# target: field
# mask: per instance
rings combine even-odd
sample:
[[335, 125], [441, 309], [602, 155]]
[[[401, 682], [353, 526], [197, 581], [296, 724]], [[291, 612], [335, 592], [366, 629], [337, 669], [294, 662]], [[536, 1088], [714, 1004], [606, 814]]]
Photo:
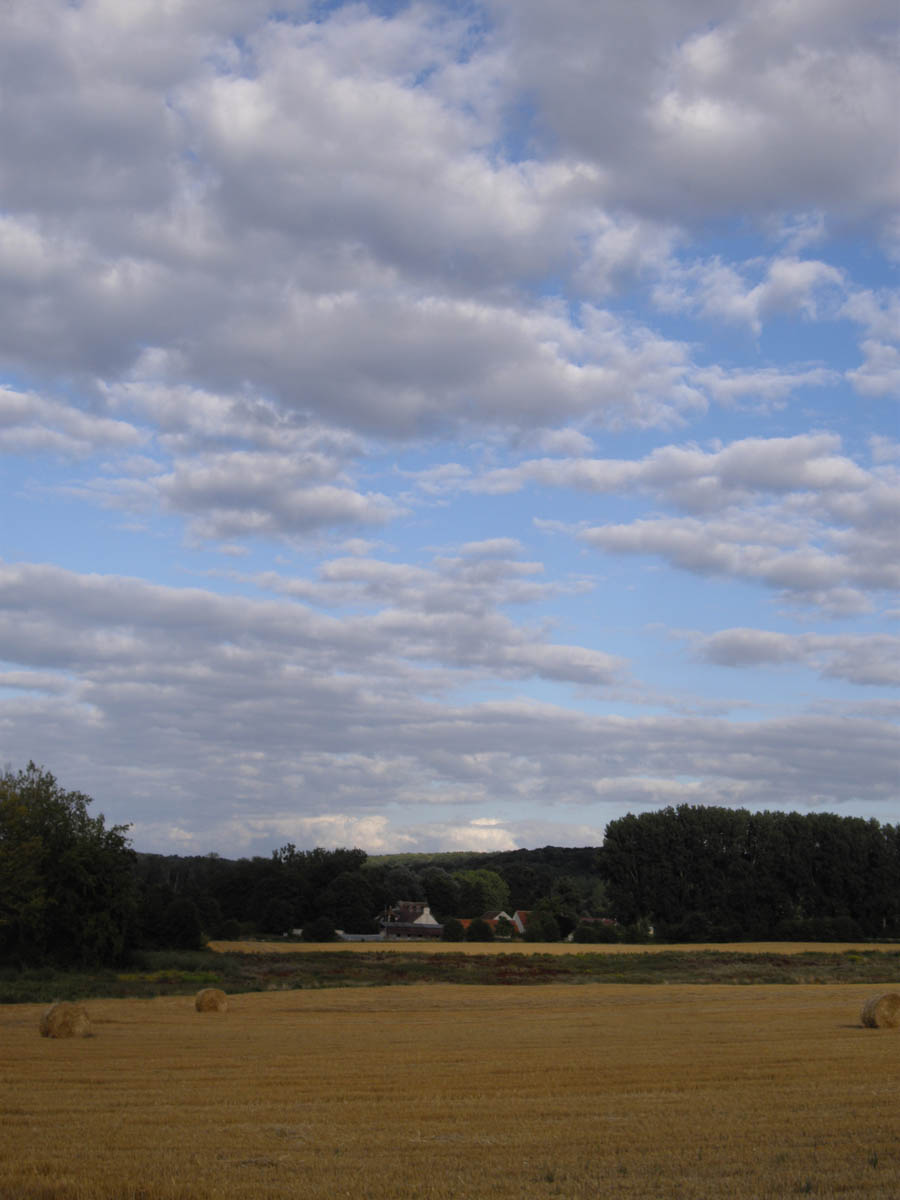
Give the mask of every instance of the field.
[[235, 994], [228, 1014], [196, 1014], [190, 997], [90, 1000], [96, 1037], [64, 1041], [43, 1040], [36, 1032], [41, 1005], [0, 1006], [0, 1197], [27, 1200], [228, 1200], [255, 1197], [469, 1200], [740, 1197], [886, 1197], [900, 1195], [900, 1127], [897, 1120], [900, 1031], [862, 1029], [858, 1013], [871, 988], [860, 984], [732, 987], [681, 985], [648, 987], [586, 983], [582, 986], [492, 987], [441, 984]]
[[720, 953], [765, 954], [794, 954], [814, 952], [844, 953], [848, 951], [871, 952], [881, 950], [888, 952], [900, 950], [896, 944], [858, 943], [785, 942], [687, 943], [683, 944], [655, 943], [628, 944], [534, 943], [521, 941], [478, 943], [463, 942], [457, 943], [426, 939], [393, 939], [388, 941], [371, 943], [349, 942], [309, 943], [290, 941], [249, 941], [241, 942], [211, 941], [208, 948], [221, 953], [306, 953], [312, 951], [367, 953], [386, 951], [397, 953], [417, 952], [459, 954], [552, 954], [556, 955], [595, 954], [695, 953], [705, 951]]

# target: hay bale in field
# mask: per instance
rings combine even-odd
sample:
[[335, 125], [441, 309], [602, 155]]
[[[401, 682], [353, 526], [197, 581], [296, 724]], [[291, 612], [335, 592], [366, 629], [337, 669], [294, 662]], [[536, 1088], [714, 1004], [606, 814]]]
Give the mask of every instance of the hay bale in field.
[[54, 1038], [83, 1037], [93, 1036], [91, 1023], [83, 1006], [69, 1002], [56, 1002], [42, 1015], [39, 1026], [41, 1036]]
[[877, 995], [870, 998], [864, 1004], [861, 1015], [863, 1025], [870, 1028], [897, 1028], [900, 1024], [900, 993], [892, 992]]
[[228, 1007], [226, 994], [222, 990], [214, 988], [205, 988], [198, 992], [195, 998], [195, 1007], [198, 1012], [226, 1012]]

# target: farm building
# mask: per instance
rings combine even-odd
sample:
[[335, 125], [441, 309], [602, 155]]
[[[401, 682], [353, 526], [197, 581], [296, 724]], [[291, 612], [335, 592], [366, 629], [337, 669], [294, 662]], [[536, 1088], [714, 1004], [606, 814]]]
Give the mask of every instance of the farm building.
[[511, 918], [513, 925], [520, 936], [524, 935], [526, 928], [529, 914], [529, 910], [516, 910]]
[[436, 920], [426, 903], [417, 901], [398, 901], [394, 906], [386, 910], [385, 916], [381, 918], [380, 922], [385, 938], [441, 938], [444, 926]]

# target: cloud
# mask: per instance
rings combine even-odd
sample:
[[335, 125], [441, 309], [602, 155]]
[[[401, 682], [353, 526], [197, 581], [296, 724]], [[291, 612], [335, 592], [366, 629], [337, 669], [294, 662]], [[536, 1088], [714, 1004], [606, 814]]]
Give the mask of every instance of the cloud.
[[718, 364], [698, 368], [692, 372], [691, 381], [713, 401], [725, 407], [746, 407], [751, 400], [756, 408], [762, 409], [783, 407], [797, 389], [807, 387], [826, 387], [839, 382], [839, 372], [819, 366], [787, 368], [727, 369]]
[[897, 195], [893, 146], [896, 88], [891, 35], [895, 16], [887, 0], [874, 0], [850, 9], [825, 1], [799, 6], [773, 3], [728, 5], [716, 0], [687, 5], [659, 2], [613, 12], [566, 0], [551, 11], [536, 0], [493, 0], [509, 54], [508, 71], [522, 93], [533, 97], [539, 114], [534, 133], [599, 166], [598, 196], [651, 216], [679, 214], [686, 221], [703, 221], [721, 214], [825, 210], [856, 219], [887, 219]]
[[860, 367], [847, 373], [857, 392], [863, 396], [898, 398], [900, 394], [900, 348], [869, 339], [864, 339], [862, 343], [864, 362]]
[[372, 493], [365, 495], [320, 479], [328, 479], [335, 474], [334, 464], [321, 457], [294, 458], [272, 454], [234, 453], [177, 463], [174, 472], [153, 481], [163, 507], [173, 511], [192, 515], [187, 529], [196, 537], [215, 539], [251, 535], [289, 536], [340, 525], [384, 525], [397, 516], [401, 509], [384, 495]]
[[671, 565], [691, 572], [760, 582], [796, 603], [816, 605], [835, 613], [864, 612], [872, 603], [871, 594], [897, 587], [897, 514], [900, 503], [900, 483], [891, 467], [863, 468], [843, 453], [838, 435], [822, 432], [783, 438], [747, 438], [712, 451], [667, 445], [640, 459], [529, 459], [513, 467], [495, 468], [462, 484], [472, 490], [494, 494], [513, 493], [531, 484], [621, 496], [625, 494], [647, 495], [675, 510], [677, 515], [642, 516], [626, 523], [579, 526], [575, 534], [581, 542], [611, 554], [660, 556]]
[[692, 635], [691, 640], [694, 652], [699, 659], [725, 666], [738, 667], [752, 667], [767, 664], [801, 664], [819, 672], [822, 676], [841, 679], [861, 685], [882, 686], [897, 686], [900, 682], [900, 638], [883, 634], [786, 634], [746, 628], [724, 630], [708, 636]]
[[842, 448], [839, 436], [825, 432], [784, 438], [746, 438], [715, 451], [669, 445], [655, 450], [643, 459], [621, 460], [579, 458], [527, 460], [513, 468], [499, 468], [488, 472], [470, 485], [474, 491], [511, 492], [533, 482], [548, 486], [567, 486], [600, 493], [638, 489], [651, 492], [690, 512], [718, 511], [760, 495], [812, 490], [825, 493], [859, 492], [875, 485], [876, 480], [846, 456], [834, 452]]
[[[454, 672], [487, 672], [492, 678], [539, 673], [577, 683], [603, 681], [610, 664], [586, 648], [556, 647], [490, 613], [466, 617], [465, 585], [460, 584], [460, 615], [409, 620], [414, 614], [393, 609], [341, 621], [298, 603], [152, 585], [119, 577], [83, 576], [54, 567], [19, 564], [0, 571], [0, 656], [12, 665], [17, 688], [30, 671], [38, 671], [30, 701], [0, 697], [0, 723], [10, 744], [23, 745], [74, 785], [93, 793], [110, 820], [130, 820], [153, 807], [157, 822], [172, 822], [198, 847], [205, 830], [221, 850], [241, 851], [251, 841], [365, 837], [372, 848], [403, 845], [405, 820], [394, 826], [391, 813], [433, 811], [420, 827], [459, 826], [488, 809], [512, 839], [511, 817], [525, 801], [552, 809], [614, 802], [616, 781], [625, 797], [674, 795], [645, 781], [683, 779], [695, 801], [752, 804], [843, 804], [862, 794], [873, 804], [891, 799], [896, 784], [896, 730], [874, 719], [813, 716], [743, 723], [714, 718], [595, 715], [531, 701], [452, 702], [447, 687]], [[859, 647], [838, 641], [812, 647], [840, 674]], [[436, 572], [406, 583], [421, 590], [441, 584]], [[63, 674], [71, 682], [66, 689], [42, 686]], [[466, 814], [454, 822], [444, 818], [449, 807]], [[335, 587], [369, 586], [345, 577]], [[388, 828], [364, 821], [388, 816]]]
[[811, 544], [797, 545], [795, 531], [778, 531], [767, 523], [757, 532], [739, 521], [700, 521], [694, 518], [640, 519], [628, 525], [606, 525], [586, 529], [578, 535], [582, 542], [609, 553], [658, 556], [678, 568], [702, 575], [721, 576], [758, 582], [777, 590], [784, 598], [794, 602], [819, 606], [835, 615], [868, 611], [871, 603], [866, 594], [868, 590], [895, 588], [900, 582], [900, 573], [890, 564], [871, 559], [861, 563], [841, 554], [828, 553]]
[[[0, 450], [10, 458], [10, 553], [35, 561], [0, 564], [0, 734], [163, 845], [271, 848], [271, 840], [365, 840], [371, 848], [522, 844], [571, 824], [597, 837], [625, 802], [878, 805], [895, 795], [889, 722], [897, 714], [859, 702], [784, 720], [733, 722], [730, 696], [669, 691], [642, 679], [659, 671], [635, 626], [625, 559], [645, 556], [659, 586], [646, 591], [649, 608], [678, 597], [678, 571], [753, 587], [823, 617], [873, 612], [897, 581], [900, 499], [893, 442], [881, 421], [896, 389], [899, 346], [897, 289], [878, 287], [876, 238], [896, 237], [894, 17], [888, 0], [639, 4], [487, 0], [474, 6], [194, 0], [191, 4], [11, 0], [0, 8]], [[840, 684], [889, 678], [891, 645], [860, 633], [722, 632], [695, 653], [761, 668], [808, 668]], [[585, 604], [585, 560], [618, 555], [608, 603]], [[747, 586], [717, 591], [753, 625]], [[78, 573], [76, 561], [148, 577]]]
[[695, 312], [709, 319], [747, 326], [758, 336], [762, 331], [764, 322], [778, 315], [795, 314], [809, 320], [817, 320], [823, 307], [827, 307], [832, 294], [842, 295], [845, 281], [841, 271], [821, 261], [783, 257], [772, 259], [767, 265], [764, 277], [752, 287], [741, 271], [717, 258], [685, 267], [672, 262], [654, 289], [654, 300], [662, 310]]
[[[837, 268], [787, 253], [740, 270], [714, 258], [675, 264], [673, 224], [621, 208], [638, 162], [655, 163], [671, 206], [680, 188], [655, 125], [667, 111], [682, 133], [727, 83], [748, 120], [811, 120], [815, 108], [786, 100], [796, 71], [818, 97], [834, 45], [848, 46], [847, 75], [831, 82], [838, 95], [862, 78], [876, 127], [884, 83], [885, 50], [862, 14], [850, 21], [824, 10], [806, 24], [786, 14], [657, 6], [651, 16], [591, 12], [572, 2], [550, 26], [535, 4], [495, 4], [492, 31], [470, 16], [418, 5], [385, 17], [360, 6], [337, 8], [313, 20], [302, 5], [268, 17], [262, 4], [118, 15], [96, 2], [73, 7], [44, 1], [10, 8], [1, 44], [16, 91], [6, 112], [6, 210], [0, 223], [0, 294], [8, 297], [0, 353], [22, 369], [79, 378], [87, 391], [156, 423], [164, 450], [174, 455], [231, 448], [280, 449], [317, 423], [340, 433], [404, 439], [488, 428], [542, 437], [550, 450], [587, 453], [586, 433], [559, 428], [568, 420], [593, 428], [669, 427], [717, 402], [783, 402], [795, 389], [834, 381], [821, 366], [774, 370], [695, 366], [688, 346], [601, 307], [598, 301], [629, 280], [660, 276], [656, 293], [672, 304], [757, 327], [776, 312], [816, 316], [822, 295], [844, 284]], [[260, 518], [212, 510], [193, 530], [215, 538], [317, 527], [327, 520], [377, 521], [388, 514], [384, 498], [354, 492], [301, 497]], [[539, 157], [503, 154], [525, 79], [562, 141]], [[890, 348], [874, 334], [854, 383], [867, 394], [883, 394], [893, 380]], [[582, 98], [616, 92], [616, 105], [570, 106], [571, 85], [594, 55], [607, 68], [586, 80]], [[176, 510], [194, 478], [209, 469], [181, 462], [166, 487]], [[824, 215], [791, 205], [783, 228], [818, 229]], [[545, 280], [563, 277], [572, 303], [546, 299]], [[803, 37], [803, 55], [771, 36], [786, 24]], [[701, 170], [725, 177], [717, 150]], [[843, 105], [838, 130], [856, 124]], [[863, 311], [858, 297], [844, 315]]]
[[57, 455], [64, 458], [83, 458], [105, 449], [133, 449], [147, 440], [147, 433], [127, 422], [85, 412], [74, 406], [28, 391], [0, 386], [0, 452], [17, 455]]
[[877, 291], [869, 289], [857, 289], [850, 293], [842, 308], [842, 315], [861, 326], [864, 333], [861, 343], [863, 361], [860, 366], [847, 372], [847, 377], [861, 396], [900, 398], [900, 293], [897, 289]]
[[[169, 388], [209, 429], [216, 414], [211, 398], [251, 387], [285, 424], [296, 413], [367, 433], [399, 437], [475, 423], [526, 430], [584, 415], [601, 424], [666, 424], [699, 402], [682, 383], [684, 348], [590, 306], [577, 316], [534, 297], [546, 277], [570, 266], [587, 243], [591, 296], [647, 261], [647, 223], [598, 211], [580, 164], [557, 159], [516, 163], [494, 153], [503, 101], [491, 101], [501, 66], [464, 21], [418, 5], [385, 19], [360, 7], [339, 9], [319, 20], [261, 19], [258, 8], [224, 17], [205, 9], [122, 21], [97, 2], [73, 8], [43, 0], [32, 13], [15, 3], [2, 31], [5, 62], [19, 89], [5, 114], [5, 212], [0, 229], [0, 294], [9, 297], [0, 353], [20, 368], [79, 378], [108, 396], [152, 361], [142, 387], [164, 423], [173, 417], [161, 394]], [[146, 59], [137, 62], [134, 38], [146, 39]]]
[[[194, 671], [197, 682], [248, 670], [280, 692], [300, 672], [321, 673], [322, 687], [361, 686], [365, 668], [396, 688], [448, 686], [455, 670], [512, 678], [540, 677], [583, 684], [606, 685], [618, 678], [625, 665], [621, 659], [595, 650], [549, 643], [544, 630], [519, 626], [497, 610], [497, 605], [532, 600], [544, 591], [525, 582], [533, 565], [474, 559], [439, 560], [438, 571], [401, 567], [350, 557], [331, 563], [317, 592], [305, 586], [300, 593], [343, 607], [364, 597], [381, 605], [374, 613], [337, 618], [316, 612], [293, 599], [267, 600], [220, 596], [200, 589], [171, 589], [128, 578], [78, 575], [56, 567], [9, 563], [0, 570], [0, 658], [28, 666], [94, 672], [126, 693], [138, 675], [168, 677], [167, 688]], [[290, 582], [266, 576], [259, 583], [291, 593]], [[255, 688], [247, 678], [238, 689]]]

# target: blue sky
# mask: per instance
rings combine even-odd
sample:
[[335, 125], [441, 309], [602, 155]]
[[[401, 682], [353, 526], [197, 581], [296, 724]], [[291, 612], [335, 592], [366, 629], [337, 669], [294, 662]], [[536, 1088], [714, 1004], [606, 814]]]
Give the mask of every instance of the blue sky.
[[0, 449], [4, 475], [0, 586], [0, 753], [13, 769], [33, 759], [85, 793], [145, 851], [262, 854], [283, 843], [361, 846], [371, 852], [600, 843], [606, 822], [625, 813], [683, 803], [830, 811], [896, 821], [898, 800], [900, 261], [898, 27], [894, 3], [652, 1], [640, 6], [528, 0], [371, 4], [13, 0], [0, 12]]

